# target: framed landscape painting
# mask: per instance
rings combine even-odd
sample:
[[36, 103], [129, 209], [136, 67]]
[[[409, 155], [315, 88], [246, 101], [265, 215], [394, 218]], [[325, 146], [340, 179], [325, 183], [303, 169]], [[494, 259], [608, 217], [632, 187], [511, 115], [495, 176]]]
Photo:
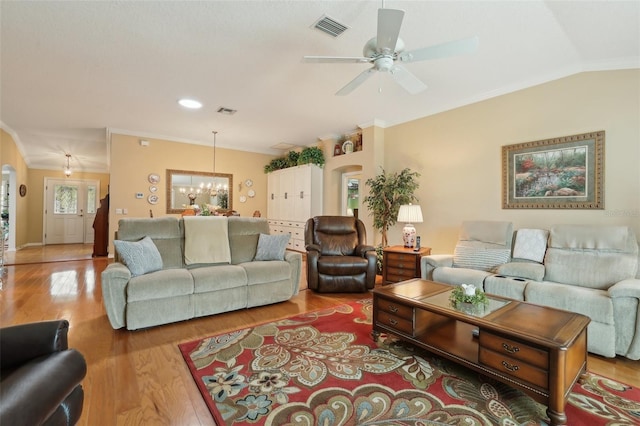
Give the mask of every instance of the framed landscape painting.
[[605, 131], [599, 131], [583, 134], [503, 146], [502, 151], [503, 209], [604, 209], [603, 185], [604, 171], [604, 153]]

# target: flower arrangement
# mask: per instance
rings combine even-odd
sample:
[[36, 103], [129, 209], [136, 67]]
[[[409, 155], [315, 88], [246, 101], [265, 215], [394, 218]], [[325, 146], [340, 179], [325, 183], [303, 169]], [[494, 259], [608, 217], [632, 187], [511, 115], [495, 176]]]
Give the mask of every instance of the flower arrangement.
[[486, 295], [481, 289], [477, 288], [473, 285], [462, 284], [461, 286], [456, 286], [452, 291], [450, 297], [450, 301], [455, 305], [462, 303], [470, 303], [474, 305], [484, 304], [488, 304], [489, 301]]

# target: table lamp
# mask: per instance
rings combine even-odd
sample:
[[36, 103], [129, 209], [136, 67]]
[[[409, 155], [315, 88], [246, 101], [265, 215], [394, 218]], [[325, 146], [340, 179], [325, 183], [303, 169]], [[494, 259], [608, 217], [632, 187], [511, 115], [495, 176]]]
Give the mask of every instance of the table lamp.
[[404, 247], [408, 248], [412, 248], [415, 246], [416, 238], [416, 230], [412, 223], [423, 223], [423, 218], [420, 205], [407, 204], [409, 205], [401, 205], [400, 207], [397, 221], [406, 223], [403, 229], [403, 235]]

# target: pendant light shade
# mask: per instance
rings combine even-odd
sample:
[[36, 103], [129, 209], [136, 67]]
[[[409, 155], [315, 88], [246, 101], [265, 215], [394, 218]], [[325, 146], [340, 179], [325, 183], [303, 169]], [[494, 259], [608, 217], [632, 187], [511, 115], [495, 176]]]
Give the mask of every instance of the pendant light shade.
[[70, 154], [66, 154], [67, 161], [66, 165], [64, 169], [64, 173], [66, 177], [70, 177], [72, 173], [72, 171], [70, 167], [70, 160], [71, 156]]

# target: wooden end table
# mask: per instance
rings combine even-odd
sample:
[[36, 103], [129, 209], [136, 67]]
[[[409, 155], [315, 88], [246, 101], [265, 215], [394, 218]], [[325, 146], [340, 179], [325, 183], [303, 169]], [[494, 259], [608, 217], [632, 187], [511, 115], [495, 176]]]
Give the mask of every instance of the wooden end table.
[[590, 319], [584, 315], [486, 294], [490, 304], [479, 307], [452, 307], [449, 297], [453, 286], [420, 279], [415, 279], [373, 289], [373, 323], [372, 336], [375, 341], [381, 333], [390, 333], [417, 346], [519, 389], [530, 395], [535, 400], [548, 406], [547, 413], [552, 425], [567, 425], [567, 418], [564, 411], [567, 398], [573, 386], [587, 370], [587, 329]]
[[383, 249], [383, 278], [382, 283], [383, 285], [421, 277], [421, 257], [431, 254], [431, 248], [427, 247], [422, 247], [417, 251], [412, 248], [406, 248], [401, 245], [396, 245], [387, 247]]

